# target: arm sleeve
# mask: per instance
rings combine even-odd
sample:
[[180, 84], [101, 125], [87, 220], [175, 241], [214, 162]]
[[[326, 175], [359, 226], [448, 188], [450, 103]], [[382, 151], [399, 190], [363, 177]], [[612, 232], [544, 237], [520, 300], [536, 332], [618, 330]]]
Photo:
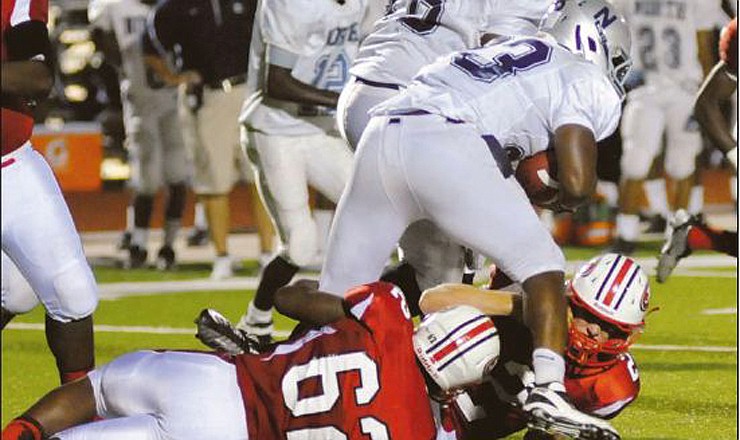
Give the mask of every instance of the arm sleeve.
[[[18, 25], [21, 23], [31, 21], [37, 21], [46, 25], [48, 22], [48, 0], [28, 0], [24, 1], [15, 1], [11, 11], [3, 11], [4, 16], [7, 12], [10, 17], [10, 26], [13, 27]], [[2, 7], [5, 8], [5, 3]]]
[[721, 0], [704, 0], [695, 2], [696, 7], [695, 22], [697, 32], [711, 30], [722, 27], [729, 19], [722, 8], [722, 4]]
[[[263, 39], [273, 53], [279, 53], [282, 59], [291, 55], [296, 58], [300, 56], [311, 52], [311, 48], [318, 43], [323, 45], [323, 35], [312, 35], [311, 30], [315, 14], [312, 10], [311, 1], [295, 0], [265, 0], [259, 13], [261, 21]], [[313, 41], [317, 38], [322, 41]]]
[[381, 343], [385, 341], [390, 341], [394, 338], [413, 330], [413, 326], [408, 308], [403, 293], [394, 285], [382, 281], [357, 287], [347, 292], [345, 299], [345, 308], [349, 311], [348, 315], [365, 324], [372, 332], [375, 339]]
[[92, 0], [88, 6], [88, 20], [91, 26], [106, 32], [109, 32], [113, 30], [112, 20], [110, 16], [110, 3], [106, 0]]
[[617, 128], [621, 114], [621, 101], [615, 89], [603, 75], [582, 78], [564, 82], [565, 86], [560, 100], [552, 101], [556, 106], [552, 111], [553, 118], [551, 127], [553, 132], [562, 125], [573, 124], [584, 126], [592, 131], [597, 141], [601, 141], [613, 133]]

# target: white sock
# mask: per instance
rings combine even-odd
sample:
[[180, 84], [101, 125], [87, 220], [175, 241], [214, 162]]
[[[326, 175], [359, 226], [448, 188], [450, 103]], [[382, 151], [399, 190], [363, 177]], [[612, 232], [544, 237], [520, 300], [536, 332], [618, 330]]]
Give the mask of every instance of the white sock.
[[126, 209], [126, 231], [132, 231], [134, 228], [134, 208], [133, 204], [129, 204]]
[[250, 301], [248, 306], [247, 313], [247, 317], [248, 322], [253, 322], [264, 323], [272, 321], [273, 309], [271, 308], [268, 310], [262, 310], [256, 307], [253, 301]]
[[737, 187], [738, 183], [737, 178], [736, 176], [732, 176], [730, 179], [730, 190], [732, 198], [735, 203], [737, 203], [737, 192], [738, 188]]
[[168, 246], [172, 247], [175, 241], [180, 228], [181, 223], [180, 219], [166, 219], [164, 227], [164, 244]]
[[691, 188], [687, 210], [690, 215], [697, 215], [701, 213], [703, 209], [704, 205], [704, 187], [701, 185], [696, 185]]
[[318, 253], [322, 255], [328, 241], [329, 233], [334, 212], [333, 210], [317, 210], [319, 209], [313, 211], [313, 215], [316, 225], [318, 241]]
[[565, 362], [563, 356], [547, 348], [538, 348], [533, 351], [532, 359], [536, 385], [542, 385], [553, 382], [563, 383], [565, 372]]
[[639, 233], [639, 216], [634, 214], [626, 214], [618, 213], [616, 220], [617, 237], [627, 241], [633, 242], [637, 240]]
[[194, 228], [202, 230], [206, 230], [208, 228], [207, 224], [207, 220], [204, 207], [202, 203], [197, 202], [194, 207]]
[[135, 246], [138, 246], [144, 249], [146, 249], [148, 241], [149, 233], [149, 228], [139, 228], [135, 227], [132, 231], [132, 235], [131, 244]]
[[618, 203], [618, 199], [619, 189], [617, 184], [613, 182], [600, 180], [597, 183], [597, 193], [601, 195], [605, 199], [607, 204], [611, 207], [616, 207]]
[[664, 218], [670, 218], [670, 210], [667, 203], [666, 184], [665, 180], [661, 178], [662, 179], [656, 179], [648, 180], [643, 183], [643, 186], [650, 209], [652, 213], [661, 215]]

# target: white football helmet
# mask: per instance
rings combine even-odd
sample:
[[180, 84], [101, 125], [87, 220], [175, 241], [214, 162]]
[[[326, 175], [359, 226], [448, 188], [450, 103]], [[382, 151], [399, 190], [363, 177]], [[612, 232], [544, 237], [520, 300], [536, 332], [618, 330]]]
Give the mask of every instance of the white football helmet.
[[603, 344], [577, 330], [571, 325], [569, 332], [568, 357], [582, 364], [593, 355], [599, 353], [607, 355], [605, 360], [612, 360], [616, 354], [625, 352], [644, 327], [644, 319], [648, 311], [650, 296], [648, 277], [642, 268], [631, 258], [616, 254], [610, 253], [594, 258], [580, 268], [568, 285], [570, 307], [574, 317], [582, 318], [587, 321], [599, 323], [602, 329], [609, 333], [610, 339]]
[[422, 321], [414, 333], [413, 342], [417, 357], [428, 373], [444, 391], [483, 381], [485, 375], [495, 366], [500, 354], [500, 342], [497, 330], [492, 320], [481, 311], [471, 306], [460, 305], [427, 315]]
[[558, 42], [577, 54], [600, 67], [609, 78], [622, 99], [625, 94], [624, 84], [631, 65], [630, 53], [631, 45], [630, 31], [625, 20], [612, 4], [605, 0], [557, 0], [552, 5], [540, 23], [540, 30], [553, 36]]

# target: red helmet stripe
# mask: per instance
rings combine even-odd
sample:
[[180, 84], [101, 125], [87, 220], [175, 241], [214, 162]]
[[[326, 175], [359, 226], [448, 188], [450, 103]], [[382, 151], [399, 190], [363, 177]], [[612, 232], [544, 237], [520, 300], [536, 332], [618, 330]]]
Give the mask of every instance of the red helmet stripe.
[[612, 282], [604, 299], [603, 302], [606, 306], [610, 306], [617, 292], [630, 269], [633, 265], [632, 259], [623, 259], [623, 263], [616, 276]]
[[489, 319], [487, 319], [471, 329], [459, 337], [452, 338], [450, 342], [437, 351], [431, 358], [433, 362], [438, 362], [446, 356], [453, 352], [458, 348], [482, 333], [486, 331], [494, 328], [494, 323]]

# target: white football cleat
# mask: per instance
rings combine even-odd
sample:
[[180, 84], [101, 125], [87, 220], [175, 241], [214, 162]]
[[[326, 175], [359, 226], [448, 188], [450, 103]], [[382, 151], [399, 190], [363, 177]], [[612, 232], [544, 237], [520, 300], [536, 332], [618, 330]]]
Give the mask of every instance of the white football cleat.
[[228, 255], [224, 256], [216, 257], [213, 263], [212, 271], [210, 277], [212, 280], [217, 281], [228, 279], [233, 277], [232, 260]]
[[536, 386], [530, 393], [522, 409], [529, 417], [528, 428], [555, 435], [562, 435], [574, 439], [597, 440], [620, 440], [620, 435], [607, 421], [588, 415], [579, 411], [568, 402], [563, 384], [553, 382], [546, 386]]
[[268, 312], [256, 309], [253, 302], [250, 301], [247, 312], [241, 318], [236, 327], [239, 330], [256, 338], [259, 344], [260, 348], [264, 348], [273, 342], [274, 327], [272, 317], [272, 311]]
[[688, 234], [691, 227], [695, 222], [693, 218], [685, 210], [679, 209], [671, 220], [668, 227], [668, 236], [660, 254], [657, 269], [657, 282], [664, 283], [675, 268], [680, 260], [689, 255], [691, 251], [688, 246]]
[[203, 343], [209, 347], [219, 351], [223, 351], [233, 355], [245, 353], [259, 353], [258, 341], [253, 337], [238, 329], [234, 328], [230, 321], [214, 309], [203, 309], [195, 321], [197, 328], [196, 337]]

